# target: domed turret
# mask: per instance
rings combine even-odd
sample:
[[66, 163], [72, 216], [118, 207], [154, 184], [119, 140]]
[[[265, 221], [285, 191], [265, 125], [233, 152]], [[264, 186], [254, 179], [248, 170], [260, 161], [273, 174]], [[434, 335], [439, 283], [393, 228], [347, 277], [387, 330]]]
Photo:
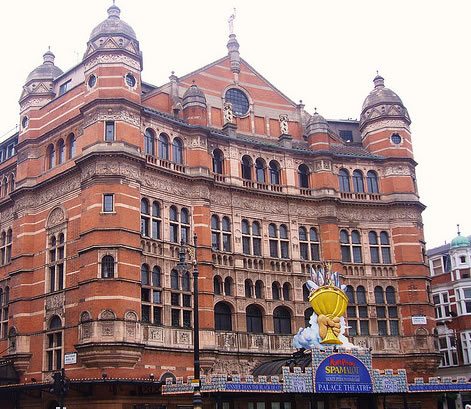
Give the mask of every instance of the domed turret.
[[411, 123], [408, 112], [399, 96], [394, 91], [384, 86], [384, 78], [378, 74], [374, 79], [374, 88], [366, 98], [363, 104], [360, 119], [360, 130], [368, 123], [383, 118], [396, 118], [404, 120], [409, 125]]
[[184, 109], [191, 106], [199, 106], [205, 108], [207, 107], [205, 95], [199, 88], [196, 84], [192, 84], [183, 95], [183, 101], [182, 101]]
[[139, 44], [137, 40], [136, 34], [132, 27], [120, 18], [121, 10], [114, 4], [107, 9], [108, 17], [94, 28], [91, 33], [87, 45], [87, 49], [84, 55], [84, 59], [97, 52], [112, 52], [117, 50], [132, 54], [141, 60], [141, 54], [139, 50]]
[[313, 115], [310, 118], [307, 123], [306, 128], [307, 135], [314, 134], [312, 133], [319, 132], [327, 132], [329, 128], [329, 126], [327, 122], [324, 117], [315, 111]]
[[183, 96], [182, 102], [183, 108], [183, 116], [185, 120], [192, 124], [197, 125], [207, 125], [207, 108], [206, 99], [204, 94], [194, 82], [186, 91]]
[[306, 125], [306, 132], [308, 140], [309, 148], [313, 150], [328, 150], [331, 142], [330, 129], [326, 119], [315, 110], [314, 114], [311, 116]]
[[458, 234], [451, 242], [451, 248], [467, 247], [471, 246], [471, 244], [470, 240], [466, 237], [461, 235], [459, 231]]
[[55, 56], [49, 49], [43, 56], [43, 63], [34, 69], [28, 76], [26, 80], [27, 85], [30, 81], [39, 80], [53, 80], [63, 74], [63, 71], [58, 67], [54, 65]]
[[123, 21], [120, 17], [120, 9], [114, 4], [108, 8], [108, 18], [95, 27], [91, 33], [90, 37], [90, 41], [92, 41], [96, 38], [105, 35], [114, 35], [116, 34], [125, 35], [135, 40], [137, 39], [134, 31], [130, 25]]
[[20, 104], [20, 112], [24, 112], [25, 109], [43, 106], [48, 102], [55, 97], [53, 89], [53, 81], [64, 73], [59, 67], [54, 65], [55, 56], [49, 49], [43, 56], [43, 63], [31, 71], [27, 78], [19, 100]]

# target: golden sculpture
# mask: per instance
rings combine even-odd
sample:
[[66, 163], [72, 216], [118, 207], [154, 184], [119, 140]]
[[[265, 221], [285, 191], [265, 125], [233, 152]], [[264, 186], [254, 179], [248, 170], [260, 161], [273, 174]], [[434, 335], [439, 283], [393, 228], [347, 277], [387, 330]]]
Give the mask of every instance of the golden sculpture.
[[317, 320], [319, 327], [319, 335], [322, 339], [321, 344], [342, 344], [338, 337], [341, 329], [340, 319], [344, 314], [347, 308], [348, 302], [348, 297], [340, 287], [340, 281], [338, 272], [333, 273], [330, 271], [331, 263], [325, 263], [323, 268], [319, 270], [311, 272], [312, 283], [310, 286], [311, 290], [309, 301], [313, 309], [318, 316]]

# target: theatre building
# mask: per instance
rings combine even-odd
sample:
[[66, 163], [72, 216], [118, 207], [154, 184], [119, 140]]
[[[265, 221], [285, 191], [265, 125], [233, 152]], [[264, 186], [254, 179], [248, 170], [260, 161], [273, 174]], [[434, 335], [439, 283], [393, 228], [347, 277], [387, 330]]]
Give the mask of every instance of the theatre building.
[[[0, 408], [55, 408], [63, 391], [66, 408], [170, 408], [192, 404], [186, 389], [186, 377], [193, 374], [193, 336], [194, 316], [193, 267], [198, 269], [200, 364], [205, 379], [230, 376], [232, 392], [203, 387], [203, 406], [229, 409], [360, 408], [365, 399], [371, 407], [410, 407], [428, 409], [437, 395], [413, 393], [406, 385], [433, 375], [441, 359], [434, 346], [434, 309], [431, 301], [421, 218], [423, 207], [417, 191], [409, 113], [398, 95], [386, 87], [384, 78], [376, 75], [370, 93], [358, 105], [359, 120], [328, 120], [287, 97], [241, 57], [236, 36], [231, 30], [226, 48], [221, 34], [220, 58], [186, 75], [171, 74], [166, 84], [153, 85], [141, 79], [142, 55], [135, 31], [121, 19], [119, 7], [111, 5], [106, 19], [90, 31], [82, 61], [66, 71], [55, 65], [53, 52], [47, 51], [19, 88], [18, 131], [0, 143]], [[362, 348], [353, 355], [372, 373], [376, 370], [403, 376], [388, 393], [378, 386], [369, 396], [297, 393], [297, 389], [263, 388], [256, 395], [242, 385], [263, 383], [283, 385], [283, 367], [291, 367], [292, 373], [307, 377], [316, 360], [306, 362], [308, 354], [293, 356], [292, 338], [314, 313], [307, 302], [309, 271], [331, 261], [333, 270], [340, 272], [349, 302], [345, 318], [350, 342]], [[68, 385], [61, 393], [52, 379], [63, 367]], [[177, 268], [181, 250], [189, 268]], [[181, 386], [181, 393], [172, 394], [172, 381]]]

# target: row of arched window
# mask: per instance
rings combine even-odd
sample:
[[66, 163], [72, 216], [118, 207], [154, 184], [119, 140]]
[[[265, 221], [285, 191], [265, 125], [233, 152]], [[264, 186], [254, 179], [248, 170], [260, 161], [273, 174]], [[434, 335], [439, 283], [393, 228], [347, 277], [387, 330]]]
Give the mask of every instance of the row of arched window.
[[[342, 262], [351, 263], [363, 263], [363, 256], [361, 238], [360, 232], [357, 230], [350, 230], [342, 229], [340, 232], [340, 241]], [[389, 235], [386, 231], [381, 231], [379, 234], [375, 231], [369, 231], [368, 234], [370, 257], [371, 264], [392, 264], [391, 251], [391, 247]]]
[[0, 265], [4, 265], [9, 263], [11, 262], [12, 250], [12, 230], [11, 228], [7, 230], [3, 230], [0, 234]]
[[72, 158], [75, 156], [76, 142], [75, 134], [72, 133], [68, 135], [65, 142], [61, 137], [55, 144], [50, 143], [46, 149], [46, 169], [51, 169], [58, 165], [59, 165]]
[[171, 161], [178, 164], [183, 164], [183, 143], [180, 138], [176, 137], [170, 142], [169, 136], [165, 133], [160, 133], [157, 138], [155, 131], [151, 128], [146, 128], [144, 135], [144, 147], [146, 155], [157, 156], [159, 159], [164, 160]]
[[0, 180], [0, 198], [3, 197], [7, 196], [9, 194], [14, 190], [15, 186], [15, 174], [13, 173], [8, 174], [10, 175], [4, 175]]
[[[276, 334], [285, 334], [287, 335], [292, 333], [292, 313], [290, 309], [284, 306], [278, 306], [273, 311], [273, 332]], [[249, 333], [264, 333], [264, 328], [265, 313], [260, 305], [252, 304], [246, 307], [246, 331]], [[214, 311], [215, 329], [223, 331], [232, 331], [233, 327], [232, 316], [233, 314], [231, 305], [222, 301], [215, 304]]]
[[[141, 201], [141, 236], [150, 237], [154, 239], [162, 239], [162, 221], [161, 206], [158, 201], [151, 201], [144, 197]], [[186, 207], [179, 208], [173, 205], [169, 209], [169, 228], [169, 240], [173, 243], [179, 243], [182, 241], [188, 243], [190, 231], [190, 212]]]
[[[376, 286], [374, 290], [374, 307], [376, 316], [377, 332], [379, 336], [399, 336], [399, 318], [396, 300], [396, 292], [393, 286], [387, 286], [385, 290], [380, 286]], [[360, 285], [355, 288], [349, 285], [344, 289], [349, 300], [349, 304], [347, 308], [347, 312], [349, 331], [349, 336], [358, 336], [356, 335], [366, 336], [370, 335], [370, 316], [368, 306], [372, 304], [372, 300], [368, 303], [365, 287]]]
[[[241, 160], [241, 178], [247, 180], [265, 184], [269, 183], [273, 185], [278, 185], [282, 183], [281, 173], [281, 168], [278, 161], [272, 160], [267, 164], [264, 159], [258, 157], [255, 161], [248, 155], [244, 155]], [[361, 193], [365, 192], [372, 193], [379, 193], [378, 174], [372, 170], [367, 171], [366, 178], [361, 170], [354, 170], [351, 177], [347, 169], [342, 168], [339, 172], [339, 190], [342, 192], [356, 192]], [[300, 164], [297, 170], [297, 182], [299, 188], [310, 188], [310, 177], [311, 173], [307, 164]], [[225, 173], [224, 166], [224, 154], [219, 148], [212, 151], [212, 157], [213, 173], [221, 175]]]
[[[353, 171], [351, 177], [349, 172], [346, 168], [339, 169], [339, 176], [338, 174], [340, 191], [343, 192], [347, 192], [364, 193], [366, 192], [374, 194], [379, 193], [378, 176], [376, 172], [370, 169], [366, 174], [366, 179], [362, 171], [357, 169]], [[351, 189], [353, 184], [353, 190]]]

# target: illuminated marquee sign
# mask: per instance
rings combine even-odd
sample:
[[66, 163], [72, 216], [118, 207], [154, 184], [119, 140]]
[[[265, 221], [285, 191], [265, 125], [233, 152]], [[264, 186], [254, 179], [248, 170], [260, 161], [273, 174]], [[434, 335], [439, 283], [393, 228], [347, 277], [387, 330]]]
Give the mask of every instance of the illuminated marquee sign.
[[348, 354], [333, 354], [323, 360], [319, 365], [316, 371], [315, 380], [315, 389], [317, 393], [373, 393], [373, 388], [370, 374], [366, 366], [357, 358]]

